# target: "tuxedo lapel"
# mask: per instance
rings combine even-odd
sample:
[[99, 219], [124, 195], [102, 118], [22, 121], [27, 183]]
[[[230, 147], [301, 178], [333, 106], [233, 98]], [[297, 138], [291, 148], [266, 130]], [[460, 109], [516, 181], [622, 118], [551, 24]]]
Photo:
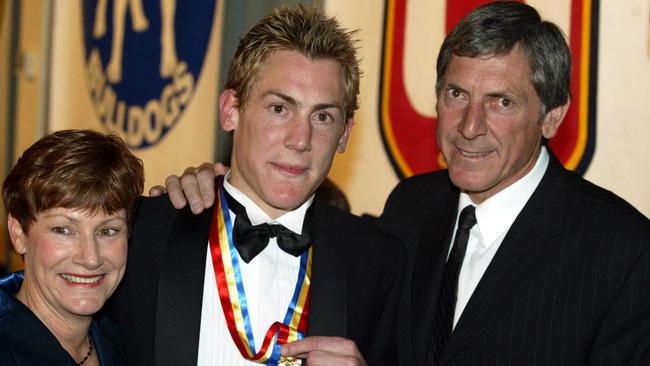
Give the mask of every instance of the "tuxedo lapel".
[[347, 333], [347, 305], [345, 271], [342, 259], [345, 255], [341, 242], [346, 239], [338, 236], [343, 231], [341, 227], [334, 228], [328, 225], [328, 219], [320, 208], [319, 202], [315, 201], [312, 219], [314, 244], [313, 245], [312, 272], [309, 315], [307, 331], [307, 335], [316, 335], [333, 336]]
[[198, 350], [205, 265], [209, 232], [214, 206], [199, 215], [193, 215], [187, 207], [178, 217], [174, 224], [169, 238], [161, 267], [158, 295], [158, 305], [156, 325], [156, 359], [158, 365], [171, 365], [196, 364]]
[[441, 360], [442, 365], [450, 360], [476, 337], [516, 299], [539, 270], [544, 267], [558, 249], [558, 241], [552, 239], [560, 234], [563, 220], [562, 215], [566, 189], [561, 178], [561, 167], [552, 159], [546, 173], [539, 185], [510, 228], [496, 254], [471, 297], [452, 334], [446, 350]]
[[409, 321], [413, 330], [412, 342], [415, 348], [414, 353], [418, 359], [417, 364], [424, 364], [430, 341], [436, 307], [446, 259], [446, 254], [448, 250], [454, 225], [458, 202], [458, 194], [451, 194], [442, 207], [436, 207], [428, 212], [441, 212], [443, 215], [423, 215], [422, 221], [428, 229], [424, 231], [418, 242], [415, 258], [412, 291], [412, 298]]

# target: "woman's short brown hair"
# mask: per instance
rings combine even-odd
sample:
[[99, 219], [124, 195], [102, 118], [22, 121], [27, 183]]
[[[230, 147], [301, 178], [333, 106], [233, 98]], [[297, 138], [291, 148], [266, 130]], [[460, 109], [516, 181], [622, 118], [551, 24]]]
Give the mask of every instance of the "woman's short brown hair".
[[26, 233], [39, 212], [58, 207], [88, 210], [93, 213], [99, 211], [113, 213], [126, 208], [128, 222], [131, 222], [138, 201], [144, 187], [144, 174], [142, 161], [133, 155], [118, 136], [111, 134], [104, 134], [90, 130], [62, 130], [50, 134], [40, 139], [24, 152], [5, 180], [2, 189], [2, 196], [7, 212], [19, 221]]

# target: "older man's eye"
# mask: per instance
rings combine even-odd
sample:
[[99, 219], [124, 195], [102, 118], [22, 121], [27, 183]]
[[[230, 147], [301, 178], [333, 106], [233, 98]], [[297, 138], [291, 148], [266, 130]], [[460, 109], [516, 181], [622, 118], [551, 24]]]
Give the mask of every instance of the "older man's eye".
[[501, 97], [499, 100], [499, 105], [502, 107], [508, 107], [512, 105], [512, 100], [506, 97]]
[[458, 98], [461, 97], [462, 93], [461, 91], [457, 89], [452, 88], [450, 89], [449, 90], [449, 95], [454, 98]]

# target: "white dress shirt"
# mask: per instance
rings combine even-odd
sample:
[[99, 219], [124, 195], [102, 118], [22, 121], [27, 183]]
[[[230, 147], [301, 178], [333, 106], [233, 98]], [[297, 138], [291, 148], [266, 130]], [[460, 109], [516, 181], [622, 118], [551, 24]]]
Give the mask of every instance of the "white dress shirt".
[[[549, 157], [546, 147], [542, 147], [540, 154], [532, 170], [523, 177], [478, 205], [473, 202], [467, 193], [461, 193], [457, 213], [457, 220], [462, 209], [468, 205], [476, 205], [476, 214], [477, 224], [471, 229], [466, 252], [459, 276], [458, 287], [458, 293], [453, 324], [454, 328], [457, 323], [479, 282], [495, 255], [510, 227], [525, 205], [542, 179], [548, 165]], [[457, 226], [454, 229], [454, 237]], [[452, 246], [454, 238], [452, 237]]]
[[[269, 327], [276, 321], [282, 322], [294, 292], [300, 265], [300, 258], [287, 253], [280, 249], [275, 238], [271, 238], [267, 247], [247, 264], [240, 258], [239, 263], [249, 311], [251, 326], [255, 342], [257, 352]], [[261, 365], [244, 359], [234, 343], [228, 330], [218, 292], [210, 251], [208, 245], [206, 260], [198, 355], [197, 365], [226, 365], [230, 366]], [[313, 196], [297, 209], [287, 213], [273, 221], [263, 210], [236, 188], [228, 183], [228, 173], [224, 179], [224, 187], [228, 193], [244, 207], [253, 226], [264, 223], [283, 225], [298, 234], [302, 233], [302, 227], [306, 211], [313, 201]], [[233, 223], [235, 216], [231, 209], [230, 214]]]

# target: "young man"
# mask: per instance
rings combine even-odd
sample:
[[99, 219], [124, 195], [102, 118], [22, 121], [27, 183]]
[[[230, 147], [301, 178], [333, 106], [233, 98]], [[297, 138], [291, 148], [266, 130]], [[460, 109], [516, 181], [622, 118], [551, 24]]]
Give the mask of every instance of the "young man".
[[278, 10], [255, 25], [242, 39], [229, 69], [227, 83], [219, 101], [222, 128], [233, 133], [232, 169], [216, 181], [216, 205], [195, 217], [189, 209], [176, 211], [165, 197], [143, 200], [133, 232], [127, 275], [111, 309], [123, 335], [129, 363], [136, 365], [170, 364], [233, 365], [266, 364], [299, 364], [298, 359], [307, 359], [309, 365], [366, 364], [394, 364], [392, 341], [402, 262], [401, 247], [380, 229], [329, 205], [313, 200], [313, 194], [329, 170], [335, 153], [344, 151], [353, 123], [359, 85], [359, 68], [351, 32], [344, 31], [335, 20], [317, 11], [300, 7]]
[[541, 20], [535, 9], [520, 2], [494, 2], [475, 9], [452, 30], [441, 47], [437, 64], [437, 138], [449, 169], [417, 176], [400, 183], [390, 196], [379, 224], [407, 244], [407, 267], [397, 330], [400, 363], [411, 365], [650, 365], [650, 221], [622, 199], [564, 169], [543, 142], [556, 134], [568, 107], [571, 63], [568, 45], [556, 25]]

